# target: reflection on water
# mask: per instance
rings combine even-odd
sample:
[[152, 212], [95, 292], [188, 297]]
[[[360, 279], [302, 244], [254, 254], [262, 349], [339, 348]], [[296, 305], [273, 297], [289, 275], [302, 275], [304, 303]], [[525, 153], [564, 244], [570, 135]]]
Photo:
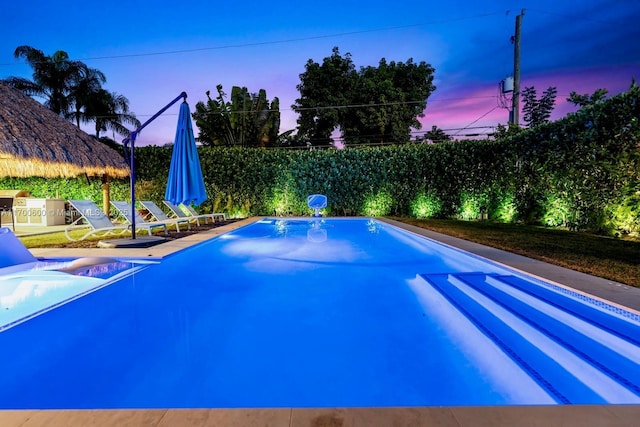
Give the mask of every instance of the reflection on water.
[[41, 299], [50, 297], [54, 293], [64, 293], [66, 289], [90, 286], [94, 286], [103, 282], [103, 280], [89, 277], [79, 278], [69, 274], [55, 271], [48, 271], [34, 271], [27, 274], [23, 273], [0, 278], [0, 309], [7, 310], [13, 309], [20, 304], [34, 303]]
[[324, 243], [327, 239], [327, 232], [326, 228], [323, 228], [324, 220], [315, 220], [310, 223], [310, 228], [307, 232], [307, 240], [314, 243]]
[[380, 223], [377, 221], [373, 219], [369, 219], [367, 222], [367, 228], [370, 233], [378, 234], [380, 231]]
[[125, 275], [132, 274], [137, 268], [136, 263], [105, 259], [109, 262], [87, 261], [80, 259], [74, 260], [46, 260], [28, 264], [21, 270], [16, 270], [15, 266], [11, 268], [0, 269], [0, 331], [6, 329], [43, 312], [104, 286]]
[[292, 232], [307, 229], [307, 241], [314, 243], [324, 243], [327, 239], [327, 233], [326, 224], [324, 219], [317, 218], [310, 221], [308, 220], [280, 219], [273, 222], [275, 236], [280, 237], [287, 237]]

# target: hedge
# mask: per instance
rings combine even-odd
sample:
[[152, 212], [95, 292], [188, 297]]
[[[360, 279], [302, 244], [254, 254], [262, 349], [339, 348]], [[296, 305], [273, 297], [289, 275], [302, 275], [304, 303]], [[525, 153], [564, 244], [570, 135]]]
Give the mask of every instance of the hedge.
[[[328, 196], [329, 206], [324, 212], [329, 215], [408, 215], [418, 217], [450, 217], [477, 219], [485, 215], [495, 221], [536, 223], [611, 234], [638, 234], [640, 226], [640, 90], [634, 84], [629, 91], [573, 113], [560, 120], [529, 129], [499, 140], [470, 140], [434, 144], [407, 144], [390, 146], [353, 148], [342, 150], [295, 150], [243, 148], [199, 147], [199, 153], [209, 199], [199, 209], [205, 212], [226, 212], [229, 216], [268, 215], [309, 215], [312, 211], [305, 205], [308, 194], [320, 193]], [[140, 147], [136, 151], [137, 198], [162, 202], [172, 147]], [[0, 188], [28, 188], [35, 197], [89, 198], [101, 202], [101, 188], [94, 179], [59, 180], [0, 178]], [[129, 194], [127, 179], [111, 182], [112, 199], [127, 199]]]

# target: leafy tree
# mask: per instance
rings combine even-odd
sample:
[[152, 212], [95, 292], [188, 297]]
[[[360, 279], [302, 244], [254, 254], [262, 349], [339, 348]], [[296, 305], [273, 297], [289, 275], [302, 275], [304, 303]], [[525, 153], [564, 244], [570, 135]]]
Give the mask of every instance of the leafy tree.
[[424, 135], [424, 139], [432, 142], [433, 143], [437, 143], [451, 141], [452, 137], [444, 132], [443, 130], [434, 125], [430, 131], [426, 131]]
[[70, 60], [66, 52], [59, 50], [50, 56], [45, 55], [42, 51], [29, 46], [18, 46], [14, 53], [14, 58], [24, 58], [33, 70], [32, 80], [18, 77], [10, 77], [4, 80], [9, 85], [21, 91], [27, 95], [44, 98], [44, 105], [57, 114], [67, 118], [73, 104], [73, 100], [71, 95], [74, 84], [79, 81], [87, 67], [82, 62]]
[[581, 108], [588, 105], [592, 105], [605, 99], [608, 92], [606, 89], [599, 88], [591, 95], [587, 94], [579, 95], [576, 91], [572, 91], [567, 99], [567, 101]]
[[510, 122], [507, 126], [500, 124], [497, 125], [496, 131], [492, 135], [495, 140], [501, 140], [515, 135], [521, 132], [522, 130], [521, 128]]
[[388, 62], [383, 58], [376, 67], [364, 67], [360, 69], [355, 90], [351, 95], [351, 104], [358, 106], [345, 109], [341, 125], [343, 137], [348, 143], [361, 142], [365, 143], [400, 142], [409, 142], [411, 128], [419, 129], [422, 127], [417, 117], [423, 117], [427, 98], [435, 88], [432, 84], [433, 70], [427, 63], [415, 64], [411, 58], [405, 63]]
[[227, 95], [222, 91], [222, 85], [216, 86], [218, 97], [211, 99], [209, 90], [206, 92], [207, 102], [198, 102], [193, 116], [200, 131], [197, 140], [204, 145], [220, 145], [231, 146], [235, 145], [264, 147], [277, 144], [280, 123], [279, 98], [275, 98], [270, 103], [267, 97], [266, 92], [263, 88], [257, 93], [249, 93], [246, 87], [241, 88], [236, 86], [232, 87], [230, 101], [225, 100]]
[[298, 122], [298, 135], [309, 140], [312, 145], [329, 145], [331, 141], [331, 134], [341, 123], [341, 111], [338, 107], [350, 104], [352, 94], [357, 81], [357, 73], [350, 54], [340, 55], [338, 47], [334, 47], [331, 56], [324, 58], [322, 64], [316, 63], [310, 58], [305, 66], [305, 72], [300, 75], [300, 82], [297, 86], [300, 96], [292, 107], [299, 115]]
[[535, 87], [525, 87], [522, 92], [523, 108], [523, 119], [529, 127], [533, 127], [543, 123], [548, 122], [554, 107], [557, 93], [557, 89], [554, 87], [550, 87], [545, 91], [543, 93], [540, 99], [538, 99]]
[[423, 117], [427, 98], [435, 89], [432, 83], [434, 69], [423, 61], [416, 65], [411, 58], [406, 63], [380, 60], [378, 67], [362, 67], [357, 72], [349, 53], [342, 57], [338, 48], [334, 46], [331, 57], [325, 57], [321, 65], [310, 59], [305, 66], [305, 72], [300, 75], [301, 82], [297, 87], [301, 95], [292, 107], [299, 114], [298, 123], [298, 135], [308, 138], [312, 145], [326, 145], [331, 143], [331, 134], [339, 128], [343, 138], [348, 144], [384, 142], [409, 142], [411, 128], [420, 129], [421, 125], [416, 118]]

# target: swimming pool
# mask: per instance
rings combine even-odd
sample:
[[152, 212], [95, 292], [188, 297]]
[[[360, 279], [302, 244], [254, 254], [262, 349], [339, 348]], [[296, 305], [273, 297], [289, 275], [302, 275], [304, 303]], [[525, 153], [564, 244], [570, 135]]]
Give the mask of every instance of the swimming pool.
[[640, 403], [640, 317], [635, 313], [553, 284], [547, 283], [372, 219], [300, 219], [282, 220], [267, 218], [166, 258], [158, 265], [149, 265], [0, 333], [0, 360], [4, 369], [0, 378], [0, 407], [7, 408], [132, 408], [401, 406]]

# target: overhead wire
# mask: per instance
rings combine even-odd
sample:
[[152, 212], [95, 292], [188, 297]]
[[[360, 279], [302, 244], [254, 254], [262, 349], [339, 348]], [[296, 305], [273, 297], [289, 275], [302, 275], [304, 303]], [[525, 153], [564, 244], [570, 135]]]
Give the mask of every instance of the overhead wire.
[[[436, 25], [487, 17], [505, 13], [504, 11], [500, 11], [447, 19], [404, 25], [368, 29], [321, 35], [277, 40], [215, 46], [187, 49], [159, 51], [155, 52], [145, 52], [129, 54], [88, 57], [76, 59], [82, 61], [114, 59], [165, 55], [227, 49], [299, 42], [304, 41], [346, 36], [377, 32], [413, 28], [432, 25]], [[306, 107], [286, 109], [281, 109], [278, 111], [297, 111], [331, 109], [342, 108], [355, 108], [398, 105], [419, 104], [425, 101], [407, 101], [402, 102], [367, 104], [353, 104], [332, 106], [316, 107]], [[500, 95], [494, 96], [465, 97], [436, 99], [428, 102], [438, 102], [462, 99], [495, 98], [500, 102]], [[472, 124], [476, 123], [499, 107], [494, 107], [464, 128], [460, 128], [453, 136], [458, 135], [462, 130], [469, 129]], [[0, 66], [10, 66], [15, 64], [4, 63], [0, 63]], [[138, 114], [137, 117], [145, 117], [148, 115]], [[507, 9], [506, 13], [507, 17], [511, 11]], [[164, 113], [167, 115], [176, 115], [172, 113]]]
[[[367, 29], [320, 35], [268, 41], [233, 44], [186, 49], [171, 50], [152, 52], [145, 52], [128, 54], [97, 56], [93, 57], [77, 58], [76, 60], [82, 61], [97, 60], [114, 59], [168, 55], [206, 51], [250, 47], [268, 45], [292, 43], [296, 42], [348, 36], [353, 35], [395, 30], [413, 28], [425, 26], [445, 24], [456, 22], [488, 17], [503, 13], [504, 12], [491, 12], [481, 14], [456, 18], [452, 18], [420, 23]], [[16, 64], [0, 63], [0, 66], [7, 66]]]

